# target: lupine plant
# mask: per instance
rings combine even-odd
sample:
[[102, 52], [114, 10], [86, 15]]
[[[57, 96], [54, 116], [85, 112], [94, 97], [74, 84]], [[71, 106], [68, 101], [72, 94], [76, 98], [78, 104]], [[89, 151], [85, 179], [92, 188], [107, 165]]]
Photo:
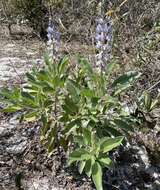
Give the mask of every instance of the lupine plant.
[[[102, 190], [102, 173], [104, 167], [111, 168], [113, 164], [111, 159], [109, 153], [123, 142], [125, 135], [126, 139], [134, 129], [135, 123], [135, 119], [124, 107], [120, 97], [128, 88], [132, 86], [134, 82], [140, 75], [136, 72], [129, 72], [119, 77], [113, 81], [111, 75], [115, 67], [115, 63], [108, 63], [103, 65], [109, 58], [110, 53], [107, 48], [111, 48], [112, 26], [101, 19], [99, 19], [97, 27], [97, 45], [99, 45], [99, 52], [102, 63], [101, 70], [105, 68], [106, 72], [100, 72], [93, 68], [87, 60], [78, 56], [78, 64], [72, 71], [69, 62], [69, 57], [64, 57], [58, 61], [46, 55], [44, 58], [44, 63], [43, 68], [33, 69], [32, 72], [26, 74], [26, 83], [22, 88], [16, 87], [12, 89], [2, 89], [0, 93], [0, 98], [6, 104], [2, 112], [15, 112], [20, 111], [21, 115], [20, 120], [33, 121], [39, 121], [41, 125], [41, 141], [51, 155], [57, 148], [59, 155], [62, 148], [66, 153], [69, 165], [73, 164], [77, 165], [80, 173], [85, 172], [87, 176], [92, 178], [97, 190]], [[47, 30], [48, 34], [49, 45], [52, 44], [52, 40], [59, 39], [59, 35], [55, 39], [54, 27], [50, 25]]]
[[65, 152], [69, 152], [65, 154], [70, 156], [68, 158], [68, 163], [78, 165], [80, 173], [85, 172], [89, 177], [91, 176], [95, 185], [98, 190], [102, 190], [102, 169], [105, 167], [109, 168], [113, 165], [108, 153], [122, 143], [123, 138], [124, 135], [128, 135], [132, 131], [135, 124], [134, 118], [124, 109], [123, 104], [118, 97], [132, 85], [139, 75], [135, 72], [130, 72], [117, 78], [112, 84], [111, 87], [107, 86], [114, 67], [113, 63], [108, 64], [107, 71], [107, 75], [99, 73], [93, 69], [86, 59], [82, 58], [78, 58], [78, 64], [74, 71], [70, 71], [69, 60], [66, 56], [57, 63], [53, 63], [51, 59], [47, 56], [45, 56], [43, 69], [35, 70], [26, 74], [27, 79], [24, 87], [20, 89], [16, 87], [10, 90], [6, 89], [1, 90], [0, 96], [2, 101], [7, 105], [2, 111], [5, 112], [14, 112], [21, 111], [21, 121], [39, 121], [41, 124], [41, 141], [47, 149], [50, 154], [57, 148], [59, 152], [63, 148]]

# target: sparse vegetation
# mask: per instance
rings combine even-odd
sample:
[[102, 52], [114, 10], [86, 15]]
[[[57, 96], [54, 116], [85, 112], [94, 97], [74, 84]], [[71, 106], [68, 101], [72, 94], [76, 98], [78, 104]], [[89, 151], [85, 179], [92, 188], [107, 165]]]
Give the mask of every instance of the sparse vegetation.
[[[45, 148], [45, 154], [49, 158], [56, 157], [60, 165], [68, 169], [70, 165], [73, 175], [79, 175], [71, 168], [77, 165], [77, 171], [86, 179], [91, 178], [95, 188], [98, 190], [113, 189], [119, 188], [120, 190], [129, 189], [133, 189], [139, 187], [126, 184], [126, 180], [114, 184], [107, 178], [105, 172], [117, 171], [123, 159], [122, 153], [137, 146], [140, 151], [145, 150], [144, 153], [147, 158], [142, 157], [142, 153], [139, 153], [139, 162], [143, 161], [145, 168], [143, 172], [148, 172], [147, 167], [154, 166], [160, 178], [159, 163], [159, 118], [156, 114], [160, 104], [159, 86], [160, 82], [159, 74], [160, 70], [159, 63], [160, 16], [159, 12], [160, 8], [160, 4], [157, 0], [150, 1], [146, 0], [142, 1], [118, 0], [110, 1], [106, 0], [98, 1], [62, 1], [43, 0], [25, 1], [20, 0], [6, 1], [2, 0], [1, 5], [1, 13], [3, 26], [7, 24], [12, 37], [12, 26], [15, 22], [19, 26], [24, 23], [31, 27], [39, 40], [43, 40], [45, 44], [42, 63], [38, 62], [24, 75], [19, 77], [21, 84], [4, 87], [0, 88], [0, 101], [2, 105], [0, 112], [3, 114], [18, 114], [18, 118], [20, 122], [38, 126], [39, 146]], [[75, 44], [85, 44], [89, 49], [84, 53], [78, 52], [72, 53], [67, 47], [64, 51], [65, 43], [72, 44], [73, 40]], [[155, 190], [159, 188], [156, 181], [151, 189]], [[55, 174], [55, 178], [60, 169], [52, 169], [51, 170]], [[145, 183], [148, 183], [145, 181], [140, 189], [145, 189]], [[20, 178], [19, 189], [23, 186]], [[157, 177], [155, 181], [160, 179]], [[82, 181], [81, 178], [77, 181]], [[88, 186], [91, 188], [92, 184]]]

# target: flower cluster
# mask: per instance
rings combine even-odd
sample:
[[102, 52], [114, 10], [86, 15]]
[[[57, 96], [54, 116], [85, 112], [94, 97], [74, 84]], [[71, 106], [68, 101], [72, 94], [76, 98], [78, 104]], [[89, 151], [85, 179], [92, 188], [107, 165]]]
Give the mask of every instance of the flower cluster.
[[47, 36], [48, 40], [47, 42], [49, 54], [51, 57], [55, 58], [58, 52], [60, 45], [60, 33], [58, 32], [53, 24], [52, 25], [50, 21], [47, 29]]
[[96, 68], [98, 68], [101, 72], [105, 71], [105, 69], [106, 65], [109, 60], [111, 56], [112, 44], [112, 22], [110, 17], [106, 17], [105, 19], [101, 18], [100, 17], [97, 21], [96, 32], [95, 41], [96, 39], [96, 47], [97, 53], [96, 58], [97, 56]]

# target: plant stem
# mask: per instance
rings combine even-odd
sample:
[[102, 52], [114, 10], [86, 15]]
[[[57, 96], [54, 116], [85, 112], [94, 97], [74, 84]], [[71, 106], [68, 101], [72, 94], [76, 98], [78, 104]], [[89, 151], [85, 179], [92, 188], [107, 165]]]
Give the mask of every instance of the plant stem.
[[56, 139], [55, 138], [57, 145], [57, 149], [59, 156], [60, 154], [60, 147], [58, 135], [58, 129], [57, 116], [57, 109], [58, 95], [57, 90], [55, 93], [55, 98], [54, 111], [55, 121], [56, 119], [55, 128], [56, 133], [55, 137]]

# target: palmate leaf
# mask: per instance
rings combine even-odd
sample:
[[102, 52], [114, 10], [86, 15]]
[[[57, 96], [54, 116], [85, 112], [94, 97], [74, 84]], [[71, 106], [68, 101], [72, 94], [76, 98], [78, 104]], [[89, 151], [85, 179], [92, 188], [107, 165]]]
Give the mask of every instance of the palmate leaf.
[[121, 144], [124, 138], [125, 137], [120, 136], [118, 137], [112, 138], [108, 138], [107, 140], [102, 143], [101, 142], [100, 148], [103, 153], [109, 152], [110, 151], [115, 148]]
[[102, 181], [102, 169], [99, 163], [97, 162], [96, 161], [92, 167], [92, 178], [97, 190], [103, 190]]

